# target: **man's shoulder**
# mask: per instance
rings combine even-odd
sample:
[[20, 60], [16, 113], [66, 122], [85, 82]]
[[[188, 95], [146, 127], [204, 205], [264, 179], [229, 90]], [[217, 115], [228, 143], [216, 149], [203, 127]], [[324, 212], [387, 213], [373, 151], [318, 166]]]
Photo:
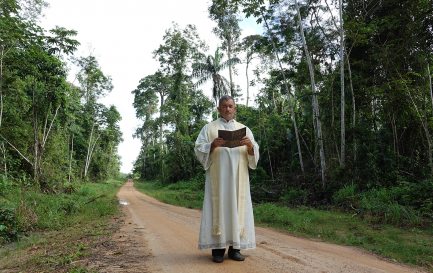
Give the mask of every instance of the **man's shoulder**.
[[247, 126], [242, 123], [235, 120], [234, 121], [236, 125], [236, 128], [241, 128], [245, 127], [248, 128], [248, 126]]
[[[217, 126], [222, 123], [224, 122], [220, 120], [222, 119], [217, 119], [215, 120], [214, 120], [210, 122], [206, 125], [206, 127], [213, 126]], [[237, 129], [238, 128], [246, 127], [248, 128], [247, 126], [233, 119], [232, 121], [235, 123]]]
[[222, 123], [221, 119], [217, 119], [215, 120], [214, 120], [208, 123], [207, 126], [216, 126]]

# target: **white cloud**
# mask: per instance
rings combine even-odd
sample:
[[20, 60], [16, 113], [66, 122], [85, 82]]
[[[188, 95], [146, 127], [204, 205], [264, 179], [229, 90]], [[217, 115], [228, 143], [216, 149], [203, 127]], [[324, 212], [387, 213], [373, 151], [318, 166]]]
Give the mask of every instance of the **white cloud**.
[[131, 138], [138, 124], [132, 104], [133, 98], [131, 91], [135, 89], [140, 79], [147, 75], [154, 73], [158, 67], [158, 63], [154, 60], [152, 52], [160, 45], [165, 31], [176, 21], [182, 28], [187, 24], [195, 24], [200, 36], [210, 47], [210, 53], [214, 51], [219, 42], [212, 32], [215, 23], [208, 18], [208, 7], [211, 1], [195, 0], [160, 0], [156, 1], [128, 0], [119, 1], [109, 0], [48, 0], [50, 7], [44, 12], [45, 16], [42, 20], [42, 26], [46, 29], [50, 29], [57, 25], [78, 31], [77, 40], [82, 44], [76, 54], [80, 56], [95, 55], [104, 73], [112, 77], [114, 89], [102, 102], [107, 105], [115, 105], [122, 116], [120, 126], [124, 140], [119, 147], [119, 152], [122, 161], [121, 172], [131, 172], [133, 161], [137, 158], [141, 144], [139, 140]]

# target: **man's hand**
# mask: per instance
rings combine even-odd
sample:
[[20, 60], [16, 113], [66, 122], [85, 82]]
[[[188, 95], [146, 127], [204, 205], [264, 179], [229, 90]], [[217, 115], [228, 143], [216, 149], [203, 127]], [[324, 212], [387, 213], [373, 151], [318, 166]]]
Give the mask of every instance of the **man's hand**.
[[254, 146], [250, 139], [246, 136], [245, 136], [241, 139], [240, 144], [243, 145], [247, 146], [247, 151], [249, 155], [254, 155]]
[[225, 142], [226, 141], [222, 138], [215, 138], [211, 144], [211, 151], [210, 149], [211, 153], [215, 148], [222, 146]]

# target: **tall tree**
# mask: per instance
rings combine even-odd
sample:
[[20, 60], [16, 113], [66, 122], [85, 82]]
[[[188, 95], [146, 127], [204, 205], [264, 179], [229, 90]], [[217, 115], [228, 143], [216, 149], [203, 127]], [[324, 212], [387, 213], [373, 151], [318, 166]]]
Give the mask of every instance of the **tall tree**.
[[101, 136], [100, 125], [102, 118], [102, 112], [104, 111], [104, 107], [96, 101], [103, 96], [112, 90], [113, 86], [111, 81], [111, 77], [105, 75], [102, 71], [97, 60], [94, 56], [90, 55], [90, 56], [77, 59], [77, 64], [80, 69], [77, 76], [78, 81], [79, 81], [82, 93], [82, 98], [84, 102], [83, 124], [89, 134], [87, 137], [87, 145], [84, 162], [84, 178], [87, 179], [92, 157], [99, 139]]
[[249, 66], [254, 57], [258, 50], [258, 43], [262, 38], [262, 36], [258, 35], [252, 35], [245, 37], [242, 42], [242, 47], [246, 52], [246, 66], [245, 70], [246, 80], [246, 104], [247, 108], [249, 106], [250, 94], [249, 90], [250, 85], [249, 74]]
[[320, 110], [318, 101], [317, 97], [316, 88], [315, 73], [309, 49], [305, 38], [302, 18], [301, 17], [300, 9], [297, 0], [295, 0], [295, 7], [297, 12], [299, 29], [302, 40], [303, 47], [305, 52], [304, 52], [307, 62], [310, 76], [312, 96], [312, 106], [314, 115], [313, 116], [313, 124], [315, 125], [316, 139], [319, 146], [319, 150], [321, 166], [321, 171], [322, 185], [324, 186], [326, 178], [325, 174], [326, 168], [326, 163], [324, 149], [324, 142], [323, 138], [322, 127], [320, 117]]
[[341, 113], [340, 122], [341, 126], [340, 131], [341, 135], [340, 160], [340, 167], [345, 167], [345, 148], [346, 144], [345, 135], [346, 132], [345, 127], [345, 84], [344, 85], [345, 80], [344, 57], [345, 53], [344, 38], [343, 13], [343, 0], [339, 0], [339, 19], [340, 23], [339, 27], [340, 37], [340, 69], [341, 101], [341, 107], [340, 105]]
[[[214, 28], [214, 31], [223, 42], [222, 45], [222, 49], [226, 50], [228, 59], [229, 60], [236, 57], [236, 53], [240, 50], [240, 40], [241, 30], [239, 26], [239, 22], [240, 20], [237, 11], [236, 5], [232, 5], [229, 0], [218, 0], [212, 2], [212, 4], [209, 8], [209, 12], [211, 19], [217, 22], [218, 27]], [[229, 73], [229, 80], [230, 94], [232, 97], [236, 97], [234, 84], [233, 79], [233, 72], [235, 63], [228, 63]]]
[[[170, 90], [172, 86], [169, 78], [163, 75], [162, 71], [157, 71], [156, 73], [145, 77], [141, 79], [137, 89], [132, 92], [135, 95], [134, 104], [137, 113], [137, 117], [146, 119], [148, 117], [149, 109], [158, 109], [159, 113], [159, 119], [155, 120], [155, 124], [159, 126], [159, 152], [158, 156], [159, 158], [160, 172], [164, 178], [164, 174], [163, 147], [164, 132], [163, 134], [164, 122], [164, 106]], [[149, 126], [145, 122], [142, 127]], [[159, 97], [159, 106], [157, 105], [158, 101], [157, 94]]]
[[223, 60], [224, 55], [219, 51], [219, 47], [215, 51], [214, 55], [202, 56], [202, 59], [198, 62], [193, 63], [193, 71], [192, 73], [193, 77], [197, 78], [198, 80], [196, 84], [198, 86], [203, 84], [210, 79], [212, 79], [212, 96], [215, 101], [216, 106], [220, 97], [227, 94], [227, 79], [221, 75], [221, 72], [228, 67], [241, 61], [237, 58], [230, 58], [224, 61]]

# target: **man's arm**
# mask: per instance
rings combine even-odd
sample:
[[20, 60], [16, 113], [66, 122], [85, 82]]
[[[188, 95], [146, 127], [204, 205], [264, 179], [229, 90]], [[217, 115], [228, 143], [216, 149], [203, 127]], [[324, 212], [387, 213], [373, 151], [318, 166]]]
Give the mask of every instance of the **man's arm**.
[[209, 142], [208, 137], [207, 131], [208, 129], [208, 125], [205, 125], [200, 132], [195, 143], [194, 151], [196, 155], [197, 158], [200, 162], [206, 171], [208, 169], [211, 163], [209, 154], [210, 155], [212, 148], [212, 143]]

